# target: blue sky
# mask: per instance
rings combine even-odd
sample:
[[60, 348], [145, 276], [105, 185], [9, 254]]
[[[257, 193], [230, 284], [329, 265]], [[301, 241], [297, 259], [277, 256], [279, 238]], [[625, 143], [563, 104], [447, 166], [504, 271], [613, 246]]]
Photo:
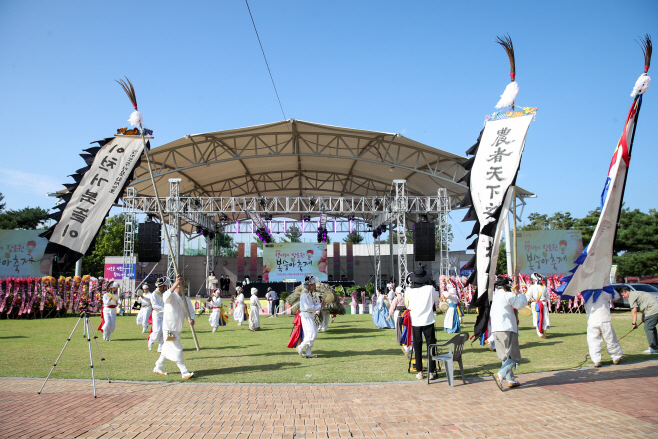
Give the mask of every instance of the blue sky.
[[[537, 119], [530, 128], [518, 183], [539, 195], [527, 205], [525, 213], [565, 211], [582, 216], [597, 205], [609, 162], [632, 100], [629, 94], [644, 65], [641, 52], [634, 39], [648, 32], [658, 41], [658, 1], [589, 1], [517, 2], [509, 7], [503, 2], [281, 1], [251, 0], [250, 4], [287, 117], [354, 128], [395, 132], [438, 148], [463, 155], [481, 130], [484, 115], [490, 113], [509, 80], [506, 53], [494, 42], [495, 36], [509, 33], [515, 43], [519, 89], [518, 105], [539, 107]], [[244, 1], [157, 2], [32, 2], [4, 1], [0, 3], [0, 94], [3, 104], [0, 108], [0, 190], [10, 208], [54, 205], [44, 193], [58, 189], [83, 162], [78, 155], [91, 141], [110, 135], [125, 124], [132, 108], [115, 80], [127, 75], [134, 83], [146, 126], [156, 131], [154, 145], [165, 144], [188, 133], [207, 132], [283, 120]], [[655, 166], [658, 161], [658, 90], [650, 90], [644, 98], [627, 185], [626, 206], [646, 210], [657, 207]], [[455, 211], [454, 249], [464, 248], [471, 224], [459, 223], [464, 213]]]

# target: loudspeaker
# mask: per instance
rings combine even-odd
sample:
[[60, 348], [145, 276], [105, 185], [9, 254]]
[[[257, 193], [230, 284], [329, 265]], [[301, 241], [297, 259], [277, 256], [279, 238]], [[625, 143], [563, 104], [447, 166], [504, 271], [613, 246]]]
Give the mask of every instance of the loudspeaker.
[[414, 261], [435, 261], [435, 224], [430, 222], [418, 222], [414, 224], [413, 236], [414, 244]]
[[137, 252], [139, 262], [159, 262], [161, 258], [161, 224], [154, 222], [138, 223]]

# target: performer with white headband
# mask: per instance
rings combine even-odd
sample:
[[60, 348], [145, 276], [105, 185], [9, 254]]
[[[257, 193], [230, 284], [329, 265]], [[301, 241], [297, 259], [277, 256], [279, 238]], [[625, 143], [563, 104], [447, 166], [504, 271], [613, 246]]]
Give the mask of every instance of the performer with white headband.
[[149, 321], [151, 314], [152, 310], [151, 305], [151, 296], [152, 294], [149, 290], [150, 286], [146, 283], [144, 283], [142, 293], [140, 297], [136, 300], [142, 305], [136, 319], [136, 324], [143, 327], [142, 333], [146, 333], [150, 324]]
[[216, 332], [218, 327], [220, 324], [222, 301], [219, 289], [214, 289], [211, 297], [208, 301], [208, 306], [212, 311], [209, 318], [209, 325], [213, 328], [212, 332]]
[[393, 283], [389, 283], [387, 286], [388, 289], [387, 298], [389, 302], [389, 304], [392, 303], [395, 297], [396, 293], [395, 285]]
[[116, 313], [116, 309], [118, 302], [118, 291], [119, 285], [116, 281], [112, 281], [109, 285], [108, 289], [103, 296], [102, 320], [98, 330], [103, 332], [103, 340], [110, 341], [111, 333], [115, 331]]
[[262, 305], [261, 305], [257, 295], [258, 291], [257, 288], [251, 288], [250, 306], [249, 321], [249, 330], [254, 331], [260, 331], [260, 319], [259, 314], [262, 309]]
[[163, 330], [166, 335], [161, 355], [155, 364], [154, 373], [161, 375], [168, 375], [162, 369], [166, 360], [175, 362], [181, 373], [183, 379], [188, 379], [193, 377], [194, 373], [188, 371], [184, 363], [183, 348], [180, 340], [185, 318], [191, 314], [190, 326], [194, 326], [194, 308], [189, 298], [181, 293], [181, 285], [182, 281], [180, 275], [178, 275], [172, 287], [163, 294], [164, 307], [163, 314]]
[[315, 313], [320, 311], [325, 304], [324, 301], [317, 303], [312, 299], [311, 294], [315, 289], [315, 285], [318, 281], [317, 277], [311, 275], [304, 283], [304, 287], [300, 299], [300, 314], [303, 333], [303, 340], [297, 348], [297, 352], [303, 357], [310, 358], [316, 358], [317, 356], [312, 354], [312, 347], [316, 338], [318, 333], [318, 329], [315, 323], [314, 318]]
[[243, 288], [237, 285], [236, 290], [237, 295], [234, 300], [235, 306], [233, 313], [234, 320], [236, 321], [238, 326], [240, 326], [244, 320], [244, 299]]
[[548, 305], [549, 298], [547, 289], [542, 283], [544, 277], [540, 274], [535, 272], [531, 276], [532, 284], [528, 289], [525, 295], [529, 303], [531, 303], [531, 307], [533, 319], [533, 326], [536, 327], [538, 337], [542, 338], [546, 338], [546, 329], [550, 328]]
[[151, 321], [152, 325], [150, 334], [148, 340], [148, 347], [149, 351], [152, 350], [152, 345], [157, 342], [158, 344], [157, 352], [162, 352], [162, 349], [164, 341], [162, 328], [164, 312], [164, 304], [163, 295], [166, 289], [167, 278], [163, 277], [159, 277], [155, 283], [156, 288], [151, 297], [151, 307], [152, 305]]

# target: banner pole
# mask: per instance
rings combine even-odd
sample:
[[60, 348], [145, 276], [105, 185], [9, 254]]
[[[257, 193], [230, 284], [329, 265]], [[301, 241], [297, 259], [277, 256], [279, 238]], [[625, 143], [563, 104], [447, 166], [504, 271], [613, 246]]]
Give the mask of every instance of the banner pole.
[[513, 188], [513, 250], [513, 272], [514, 280], [513, 284], [517, 282], [517, 228], [516, 224], [517, 220], [517, 200], [516, 185]]
[[[169, 235], [163, 213], [156, 184], [154, 178], [151, 165], [149, 151], [147, 147], [142, 124], [140, 123], [141, 136], [144, 146], [144, 152], [147, 160], [147, 164], [156, 200], [156, 204], [159, 216], [165, 231], [165, 236], [169, 252], [173, 256], [172, 246], [170, 240]], [[185, 306], [188, 316], [188, 321], [197, 352], [200, 348], [194, 327], [191, 322], [192, 317], [187, 306]], [[179, 275], [176, 258], [172, 257], [173, 268], [178, 278]], [[183, 297], [185, 297], [184, 288], [181, 287]]]

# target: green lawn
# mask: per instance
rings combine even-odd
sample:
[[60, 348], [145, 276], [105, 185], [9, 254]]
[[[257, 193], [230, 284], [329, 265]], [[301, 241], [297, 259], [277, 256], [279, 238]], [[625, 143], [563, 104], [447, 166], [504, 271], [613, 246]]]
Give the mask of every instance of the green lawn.
[[[303, 359], [286, 346], [292, 327], [292, 317], [261, 318], [262, 328], [261, 332], [250, 332], [245, 324], [239, 327], [233, 322], [212, 334], [206, 315], [198, 318], [197, 330], [201, 351], [196, 351], [188, 329], [183, 334], [186, 364], [200, 382], [244, 383], [298, 383], [407, 381], [415, 378], [407, 372], [407, 361], [394, 338], [394, 330], [381, 330], [374, 327], [370, 315], [339, 316], [326, 333], [320, 333], [313, 352], [320, 357], [313, 359]], [[45, 378], [77, 320], [73, 317], [41, 320], [0, 320], [0, 376]], [[521, 317], [520, 343], [523, 361], [517, 373], [525, 373], [574, 367], [580, 363], [588, 352], [586, 338], [586, 315], [552, 314], [548, 339], [539, 339], [531, 325], [531, 317]], [[151, 373], [158, 354], [147, 350], [145, 336], [135, 322], [135, 316], [117, 318], [117, 329], [110, 342], [99, 341], [112, 380], [180, 381], [180, 375], [174, 363], [166, 362], [165, 370], [171, 375], [163, 377]], [[88, 346], [79, 326], [54, 373], [53, 378], [90, 378]], [[477, 375], [479, 365], [494, 371], [500, 365], [495, 353], [476, 343], [466, 347], [464, 357], [468, 375]], [[649, 355], [641, 354], [648, 346], [642, 327], [621, 341], [625, 353], [623, 362], [634, 362], [651, 359]], [[614, 311], [613, 324], [619, 338], [631, 329], [629, 311]], [[442, 330], [443, 314], [437, 317], [437, 337], [441, 342], [450, 337]], [[467, 314], [464, 319], [463, 330], [471, 332], [476, 314]], [[93, 342], [97, 378], [105, 376]], [[92, 325], [99, 326], [100, 317], [92, 317]], [[612, 362], [604, 351], [603, 364]]]

